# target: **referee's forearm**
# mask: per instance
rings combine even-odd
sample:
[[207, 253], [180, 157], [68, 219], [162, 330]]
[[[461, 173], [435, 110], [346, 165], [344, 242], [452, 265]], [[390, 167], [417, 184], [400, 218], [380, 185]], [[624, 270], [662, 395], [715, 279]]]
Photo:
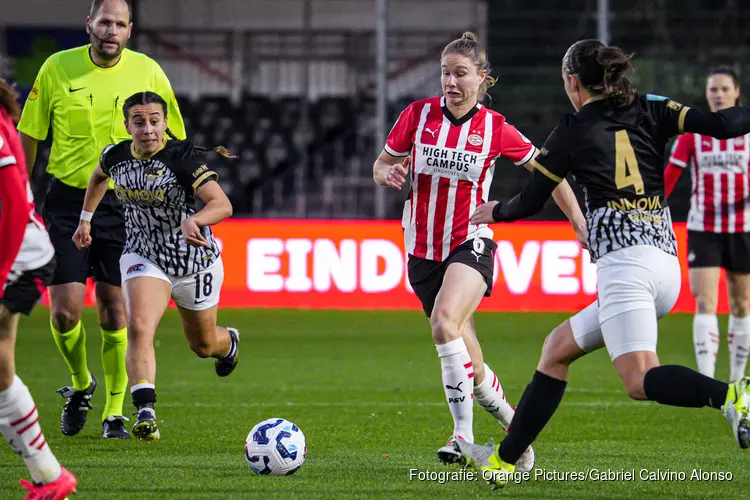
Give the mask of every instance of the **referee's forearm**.
[[22, 146], [26, 160], [27, 164], [27, 171], [32, 174], [37, 154], [37, 150], [38, 142], [37, 140], [21, 132], [20, 135]]

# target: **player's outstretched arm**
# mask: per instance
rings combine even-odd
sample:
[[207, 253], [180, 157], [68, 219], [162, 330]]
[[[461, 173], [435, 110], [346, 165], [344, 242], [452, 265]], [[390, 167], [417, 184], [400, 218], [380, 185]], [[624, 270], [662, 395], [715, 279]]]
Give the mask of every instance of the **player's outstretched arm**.
[[471, 223], [478, 224], [497, 222], [511, 222], [523, 218], [529, 217], [540, 212], [553, 192], [563, 180], [559, 178], [537, 163], [525, 190], [507, 202], [489, 202], [478, 207], [470, 219]]
[[83, 210], [87, 212], [93, 213], [96, 209], [106, 193], [107, 189], [107, 185], [110, 178], [102, 169], [100, 164], [97, 164], [97, 166], [93, 172], [86, 190], [83, 207]]
[[82, 210], [78, 227], [72, 238], [74, 242], [79, 249], [87, 247], [91, 244], [92, 239], [90, 234], [91, 228], [91, 220], [96, 209], [107, 191], [109, 176], [102, 171], [101, 164], [97, 164], [97, 166], [92, 174], [86, 191]]
[[707, 135], [719, 139], [729, 139], [741, 136], [750, 133], [750, 106], [738, 106], [714, 112], [707, 112], [691, 108], [687, 112], [685, 116], [684, 127], [684, 131], [697, 133], [703, 135]]
[[[567, 180], [563, 180], [555, 189], [552, 193], [552, 197], [556, 204], [563, 212], [571, 223], [579, 242], [585, 250], [587, 243], [586, 220], [581, 210], [575, 195]], [[533, 161], [528, 161], [523, 167], [532, 172], [536, 163]]]

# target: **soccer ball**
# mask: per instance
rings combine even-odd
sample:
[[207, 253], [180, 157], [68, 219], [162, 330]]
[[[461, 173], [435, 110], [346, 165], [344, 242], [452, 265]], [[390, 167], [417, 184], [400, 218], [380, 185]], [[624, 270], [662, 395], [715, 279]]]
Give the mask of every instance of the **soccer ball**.
[[264, 475], [290, 475], [296, 472], [304, 463], [307, 450], [305, 437], [301, 430], [293, 423], [281, 418], [272, 418], [263, 421], [254, 426], [247, 437], [245, 444], [245, 457], [252, 470], [257, 474]]

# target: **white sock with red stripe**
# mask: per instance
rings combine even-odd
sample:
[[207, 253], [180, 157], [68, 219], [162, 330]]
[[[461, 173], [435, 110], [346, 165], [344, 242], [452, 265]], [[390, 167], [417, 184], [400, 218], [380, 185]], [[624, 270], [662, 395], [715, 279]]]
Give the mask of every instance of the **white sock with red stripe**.
[[0, 430], [12, 449], [23, 458], [35, 483], [44, 484], [54, 481], [61, 475], [61, 466], [47, 444], [38, 421], [38, 414], [31, 393], [16, 374], [10, 387], [4, 391], [0, 391]]
[[698, 369], [703, 375], [713, 378], [715, 373], [715, 367], [719, 344], [719, 326], [716, 314], [695, 314], [693, 324], [693, 337]]
[[750, 316], [741, 318], [730, 315], [729, 319], [728, 338], [730, 361], [730, 382], [736, 381], [744, 377], [748, 358], [748, 353], [750, 346]]
[[473, 442], [473, 366], [463, 339], [460, 338], [445, 344], [435, 345], [441, 362], [442, 378], [443, 386], [454, 422], [454, 435], [459, 436], [466, 441]]
[[485, 372], [483, 381], [478, 385], [474, 387], [474, 393], [477, 403], [502, 424], [506, 431], [509, 427], [515, 411], [513, 407], [507, 402], [500, 382], [496, 375], [487, 364], [484, 364]]

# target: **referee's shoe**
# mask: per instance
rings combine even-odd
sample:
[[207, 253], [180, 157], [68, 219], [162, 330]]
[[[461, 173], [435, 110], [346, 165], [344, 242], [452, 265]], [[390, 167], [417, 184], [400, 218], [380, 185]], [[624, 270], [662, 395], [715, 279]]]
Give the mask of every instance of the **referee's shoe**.
[[61, 430], [64, 435], [69, 436], [73, 436], [79, 433], [86, 424], [88, 412], [91, 408], [90, 400], [96, 390], [97, 384], [96, 380], [92, 374], [90, 374], [91, 383], [86, 389], [79, 391], [73, 387], [67, 386], [57, 390], [60, 395], [68, 400], [62, 411], [61, 420]]
[[131, 437], [125, 426], [125, 422], [130, 421], [125, 416], [121, 416], [109, 415], [102, 423], [102, 437], [105, 439], [127, 439]]

